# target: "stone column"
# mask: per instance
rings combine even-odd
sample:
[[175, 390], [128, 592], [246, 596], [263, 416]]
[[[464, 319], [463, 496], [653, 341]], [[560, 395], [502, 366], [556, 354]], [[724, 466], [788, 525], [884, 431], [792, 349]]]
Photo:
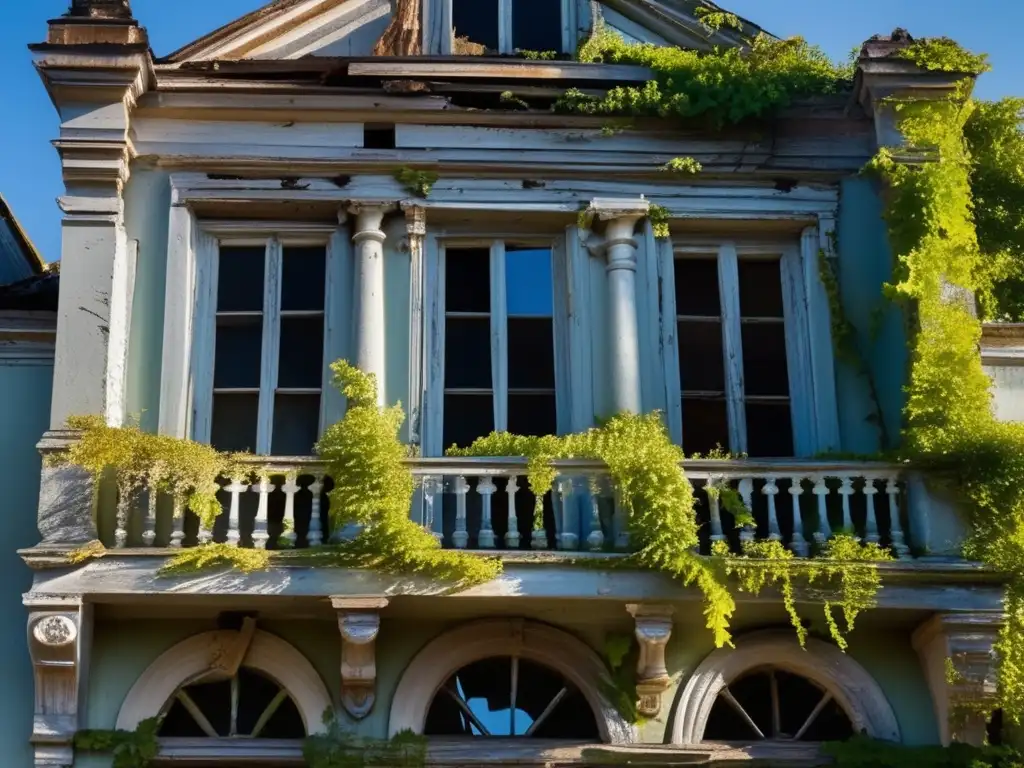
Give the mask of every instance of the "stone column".
[[386, 373], [385, 317], [385, 291], [383, 246], [386, 236], [382, 229], [383, 217], [394, 207], [392, 203], [374, 202], [351, 204], [350, 211], [354, 215], [353, 240], [356, 246], [355, 263], [355, 320], [354, 341], [355, 365], [364, 372], [375, 375], [378, 387], [378, 404], [385, 405]]
[[607, 261], [608, 321], [613, 407], [615, 413], [629, 412], [640, 413], [642, 409], [640, 375], [641, 368], [636, 296], [637, 244], [634, 235], [636, 224], [648, 214], [649, 202], [643, 199], [629, 200], [594, 199], [591, 204], [588, 213], [598, 220], [606, 223], [603, 237], [589, 242], [592, 253], [603, 254]]
[[942, 745], [948, 745], [953, 741], [980, 746], [986, 741], [986, 720], [997, 706], [996, 669], [997, 657], [994, 647], [1003, 619], [999, 612], [977, 612], [958, 614], [937, 614], [916, 629], [911, 640], [920, 660], [931, 692]]

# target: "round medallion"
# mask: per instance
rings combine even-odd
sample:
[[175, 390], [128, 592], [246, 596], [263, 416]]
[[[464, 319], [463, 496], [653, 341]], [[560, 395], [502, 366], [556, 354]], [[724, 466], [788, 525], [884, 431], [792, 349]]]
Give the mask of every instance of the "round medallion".
[[57, 647], [72, 644], [77, 638], [77, 627], [71, 619], [65, 616], [51, 615], [40, 620], [33, 626], [33, 637], [40, 643], [47, 646]]

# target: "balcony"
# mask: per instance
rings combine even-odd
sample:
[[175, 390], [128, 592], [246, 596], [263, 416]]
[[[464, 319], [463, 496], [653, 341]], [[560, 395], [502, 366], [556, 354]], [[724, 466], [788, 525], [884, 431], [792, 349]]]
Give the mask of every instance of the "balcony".
[[[779, 540], [802, 558], [840, 531], [851, 531], [866, 541], [889, 545], [900, 559], [909, 559], [912, 553], [954, 552], [960, 538], [955, 510], [930, 494], [919, 477], [903, 465], [855, 462], [689, 460], [683, 466], [694, 489], [701, 526], [700, 552], [708, 555], [714, 542], [725, 541], [735, 553], [749, 540]], [[526, 482], [526, 460], [516, 458], [412, 459], [408, 462], [416, 484], [410, 517], [435, 534], [444, 547], [497, 553], [517, 551], [582, 552], [628, 552], [631, 547], [624, 511], [616, 499], [605, 466], [598, 462], [556, 461], [557, 480], [543, 495], [544, 528], [533, 531], [535, 499]], [[270, 549], [319, 547], [346, 533], [330, 530], [330, 491], [334, 485], [323, 464], [312, 458], [274, 458], [253, 460], [254, 480], [220, 479], [221, 513], [212, 529], [202, 529], [197, 518], [189, 513], [174, 517], [171, 499], [142, 496], [133, 503], [100, 503], [109, 513], [99, 515], [100, 538], [111, 549], [189, 548], [210, 541]], [[756, 523], [740, 527], [711, 488], [735, 488]]]

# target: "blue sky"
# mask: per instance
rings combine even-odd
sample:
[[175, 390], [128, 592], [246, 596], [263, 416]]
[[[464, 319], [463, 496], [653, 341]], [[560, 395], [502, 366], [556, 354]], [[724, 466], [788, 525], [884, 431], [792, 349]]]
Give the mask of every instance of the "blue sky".
[[[799, 34], [824, 48], [833, 58], [845, 60], [851, 48], [876, 33], [886, 33], [901, 25], [917, 36], [948, 35], [973, 50], [988, 53], [995, 70], [981, 78], [977, 92], [983, 99], [1024, 94], [1024, 48], [1018, 34], [1024, 23], [1024, 2], [1017, 0], [806, 0], [718, 0], [721, 4], [779, 36]], [[0, 189], [46, 260], [57, 260], [60, 254], [60, 214], [54, 199], [62, 192], [58, 159], [50, 141], [57, 136], [58, 119], [31, 64], [26, 45], [45, 39], [47, 19], [63, 14], [69, 0], [33, 0], [24, 3], [7, 0], [0, 35], [0, 70], [5, 74], [0, 93], [0, 108], [5, 119], [0, 122]], [[161, 56], [229, 21], [264, 4], [261, 0], [132, 0], [135, 14], [149, 30], [154, 51]]]

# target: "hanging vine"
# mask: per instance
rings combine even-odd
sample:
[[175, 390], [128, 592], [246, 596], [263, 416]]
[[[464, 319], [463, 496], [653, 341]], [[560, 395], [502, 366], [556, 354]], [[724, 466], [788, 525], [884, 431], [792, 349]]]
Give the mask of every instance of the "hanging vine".
[[112, 756], [111, 768], [149, 768], [160, 752], [157, 737], [163, 718], [157, 717], [142, 721], [134, 731], [96, 730], [85, 730], [77, 732], [74, 737], [74, 750], [86, 753], [107, 754]]

